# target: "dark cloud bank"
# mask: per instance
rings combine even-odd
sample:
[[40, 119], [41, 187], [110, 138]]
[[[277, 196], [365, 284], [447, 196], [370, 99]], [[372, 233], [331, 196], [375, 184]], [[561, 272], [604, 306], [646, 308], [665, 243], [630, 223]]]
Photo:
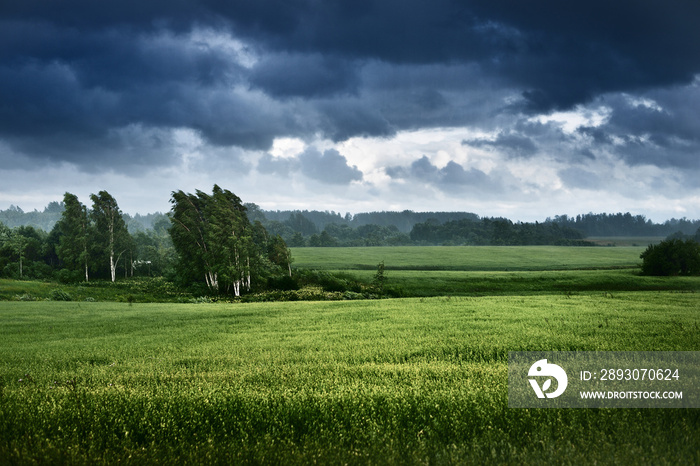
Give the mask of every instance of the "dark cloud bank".
[[[498, 138], [465, 140], [466, 145], [497, 151], [511, 158], [535, 157], [543, 143], [577, 136], [589, 145], [576, 148], [576, 157], [591, 158], [602, 149], [616, 154], [627, 163], [698, 169], [700, 123], [697, 111], [700, 106], [700, 2], [655, 2], [643, 0], [560, 2], [467, 1], [357, 0], [321, 2], [308, 0], [242, 1], [47, 1], [0, 1], [0, 139], [11, 151], [36, 159], [71, 162], [85, 169], [167, 165], [172, 159], [172, 129], [193, 128], [210, 145], [267, 151], [276, 137], [325, 138], [338, 142], [354, 136], [391, 136], [403, 129], [468, 125], [498, 132]], [[332, 184], [362, 180], [362, 173], [336, 152], [310, 150], [291, 162], [263, 157], [257, 170], [271, 174], [294, 170]], [[603, 125], [580, 128], [576, 136], [540, 130], [523, 123], [534, 115], [571, 109], [579, 105], [602, 105], [611, 109], [611, 117]], [[431, 177], [448, 185], [486, 184], [485, 174], [453, 163], [439, 170], [422, 158], [409, 167], [386, 169], [391, 176]], [[576, 177], [579, 185], [596, 186], [596, 177]], [[237, 41], [234, 49], [218, 40], [222, 37]], [[654, 105], [635, 104], [636, 100], [652, 101]]]
[[347, 184], [353, 181], [359, 181], [363, 179], [362, 172], [355, 166], [349, 166], [346, 158], [334, 149], [327, 150], [322, 153], [313, 148], [309, 148], [293, 159], [274, 157], [266, 153], [258, 162], [258, 171], [265, 174], [276, 174], [287, 178], [296, 172], [300, 172], [312, 179], [329, 184]]

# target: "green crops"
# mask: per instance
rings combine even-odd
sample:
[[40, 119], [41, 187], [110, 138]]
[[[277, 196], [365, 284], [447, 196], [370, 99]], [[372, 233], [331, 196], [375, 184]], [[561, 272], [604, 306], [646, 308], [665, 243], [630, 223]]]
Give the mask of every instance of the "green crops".
[[0, 311], [0, 463], [258, 463], [402, 463], [406, 464], [495, 463], [649, 463], [698, 464], [699, 410], [629, 409], [524, 410], [507, 408], [507, 351], [546, 350], [700, 350], [698, 335], [700, 300], [697, 294], [669, 292], [595, 293], [587, 294], [379, 300], [375, 301], [238, 304], [152, 304], [49, 302], [2, 302]]

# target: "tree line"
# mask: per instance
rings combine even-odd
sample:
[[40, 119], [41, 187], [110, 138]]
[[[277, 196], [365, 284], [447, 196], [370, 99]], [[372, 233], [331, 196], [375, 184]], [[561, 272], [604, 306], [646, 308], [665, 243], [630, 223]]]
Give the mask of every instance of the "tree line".
[[[471, 213], [423, 213], [419, 215], [410, 211], [341, 216], [333, 212], [299, 211], [276, 213], [278, 220], [268, 218], [269, 213], [252, 204], [245, 204], [234, 193], [214, 185], [211, 195], [198, 190], [194, 193], [172, 192], [170, 213], [130, 217], [122, 212], [113, 196], [104, 190], [90, 196], [91, 206], [84, 205], [74, 194], [66, 192], [62, 202], [52, 202], [42, 213], [57, 218], [48, 232], [32, 225], [9, 226], [0, 221], [0, 276], [14, 278], [53, 278], [64, 282], [87, 281], [98, 279], [115, 281], [118, 277], [147, 276], [162, 276], [184, 287], [199, 288], [202, 293], [239, 295], [272, 286], [292, 286], [291, 256], [288, 247], [438, 245], [592, 245], [585, 241], [586, 234], [656, 234], [673, 229], [670, 239], [683, 240], [689, 251], [700, 239], [700, 221], [680, 220], [657, 225], [642, 217], [628, 214], [590, 214], [574, 217], [558, 216], [541, 223], [514, 222], [504, 218], [481, 218]], [[670, 256], [665, 248], [652, 249], [646, 255], [649, 259]], [[388, 222], [392, 219], [404, 221], [403, 227], [412, 224], [408, 233], [394, 224], [362, 223], [370, 221]], [[24, 213], [18, 207], [8, 210], [16, 222]], [[696, 269], [683, 264], [677, 266], [680, 273]], [[30, 216], [37, 222], [42, 219], [35, 210]], [[324, 222], [323, 230], [318, 227], [319, 218]]]
[[578, 230], [552, 222], [542, 223], [515, 223], [505, 218], [480, 218], [475, 215], [455, 220], [442, 222], [433, 218], [413, 225], [409, 233], [404, 233], [394, 225], [385, 226], [374, 224], [364, 224], [354, 228], [346, 223], [328, 223], [321, 232], [302, 212], [294, 212], [283, 222], [269, 221], [264, 224], [267, 229], [282, 237], [292, 247], [335, 247], [376, 246], [427, 245], [570, 245], [589, 246], [593, 244], [583, 240], [585, 235]]
[[307, 211], [265, 211], [253, 204], [247, 204], [252, 215], [264, 224], [265, 228], [281, 236], [291, 247], [303, 247], [427, 245], [590, 245], [584, 239], [590, 236], [668, 236], [676, 233], [691, 235], [700, 227], [700, 220], [671, 219], [661, 223], [655, 223], [643, 216], [628, 213], [606, 214], [587, 214], [570, 217], [565, 215], [548, 218], [542, 222], [514, 222], [505, 218], [489, 218], [466, 212], [375, 212], [352, 215], [333, 212]]
[[91, 206], [83, 205], [75, 194], [65, 193], [60, 216], [49, 233], [32, 226], [8, 227], [0, 222], [0, 276], [23, 279], [52, 278], [65, 282], [89, 281], [95, 279], [116, 281], [118, 276], [131, 277], [135, 275], [164, 276], [186, 288], [207, 290], [208, 294], [231, 294], [239, 297], [241, 293], [265, 288], [269, 282], [291, 274], [291, 254], [281, 237], [269, 235], [260, 222], [251, 223], [246, 214], [247, 209], [234, 194], [215, 185], [211, 195], [198, 191], [194, 194], [178, 191], [172, 193], [172, 208], [169, 216], [158, 219], [152, 229], [130, 233], [116, 199], [104, 190], [90, 196]]
[[[411, 244], [411, 233], [416, 225], [427, 223], [441, 225], [462, 221], [478, 222], [488, 220], [496, 222], [507, 219], [481, 217], [471, 212], [437, 212], [389, 211], [343, 214], [332, 211], [302, 210], [290, 211], [267, 211], [251, 203], [244, 203], [250, 222], [260, 221], [268, 231], [281, 235], [287, 242], [295, 241], [295, 246], [301, 246], [302, 242], [297, 233], [304, 239], [303, 244], [308, 246], [341, 245], [354, 246], [380, 244]], [[572, 216], [560, 215], [529, 225], [554, 224], [579, 231], [585, 236], [651, 236], [664, 237], [678, 232], [691, 236], [700, 226], [700, 220], [678, 219], [673, 218], [657, 224], [642, 215], [633, 215], [629, 212], [612, 214], [604, 213], [591, 213]], [[63, 202], [52, 202], [42, 211], [25, 212], [16, 205], [0, 212], [0, 222], [11, 228], [22, 226], [29, 226], [49, 232], [60, 218], [65, 206]], [[128, 229], [132, 233], [154, 229], [158, 222], [169, 221], [165, 214], [157, 212], [148, 214], [122, 215]]]
[[685, 218], [668, 220], [662, 223], [655, 223], [641, 215], [633, 215], [628, 212], [612, 214], [603, 213], [595, 214], [591, 213], [570, 217], [566, 215], [556, 216], [552, 219], [548, 218], [546, 223], [554, 223], [581, 231], [587, 236], [667, 236], [679, 232], [686, 235], [693, 235], [700, 226], [700, 220], [690, 220]]

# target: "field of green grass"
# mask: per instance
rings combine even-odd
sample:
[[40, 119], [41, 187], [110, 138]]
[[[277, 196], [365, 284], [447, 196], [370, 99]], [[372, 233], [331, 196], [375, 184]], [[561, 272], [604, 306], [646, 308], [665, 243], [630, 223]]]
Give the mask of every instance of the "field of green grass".
[[379, 261], [384, 261], [387, 270], [411, 270], [490, 271], [524, 271], [623, 268], [638, 267], [641, 263], [640, 254], [647, 248], [643, 247], [570, 247], [548, 246], [487, 246], [377, 247], [339, 248], [291, 248], [294, 261], [293, 266], [300, 268], [313, 268], [321, 270], [375, 270]]
[[460, 298], [432, 298], [304, 303], [213, 304], [167, 304], [3, 302], [0, 311], [0, 463], [198, 463], [447, 464], [452, 463], [699, 464], [700, 410], [638, 409], [513, 409], [507, 407], [507, 352], [521, 350], [700, 350], [698, 311], [700, 299], [696, 293], [638, 293]]
[[700, 351], [700, 277], [641, 277], [637, 268], [642, 247], [586, 248], [520, 247], [406, 248], [294, 248], [294, 266], [336, 272], [370, 282], [379, 261], [385, 261], [388, 286], [418, 297], [375, 300], [217, 304], [144, 303], [148, 300], [182, 300], [188, 298], [161, 281], [65, 287], [76, 298], [72, 302], [12, 300], [21, 293], [49, 297], [56, 283], [0, 281], [0, 328], [0, 464], [111, 464], [115, 463], [276, 464], [700, 464], [700, 409], [515, 409], [507, 407], [507, 356], [509, 351]]
[[441, 296], [477, 296], [499, 294], [524, 295], [542, 293], [575, 293], [581, 291], [617, 292], [622, 291], [658, 291], [665, 290], [700, 291], [700, 279], [696, 277], [640, 277], [640, 255], [645, 247], [558, 247], [554, 246], [496, 247], [488, 246], [462, 247], [435, 247], [303, 248], [293, 248], [294, 267], [324, 270], [366, 283], [370, 283], [380, 261], [385, 263], [386, 287], [392, 296], [420, 297]]

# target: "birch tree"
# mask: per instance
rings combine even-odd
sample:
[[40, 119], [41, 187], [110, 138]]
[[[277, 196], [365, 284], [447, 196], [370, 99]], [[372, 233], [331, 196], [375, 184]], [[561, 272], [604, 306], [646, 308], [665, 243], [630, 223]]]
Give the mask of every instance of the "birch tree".
[[264, 246], [260, 244], [247, 216], [247, 209], [234, 193], [214, 185], [211, 196], [198, 190], [194, 195], [178, 191], [172, 193], [171, 226], [170, 233], [179, 258], [178, 269], [183, 277], [203, 277], [208, 289], [213, 292], [231, 293], [238, 297], [245, 291], [250, 291], [261, 268], [261, 256]]
[[219, 292], [218, 274], [214, 266], [215, 256], [208, 232], [208, 221], [205, 217], [205, 208], [209, 200], [209, 196], [198, 189], [195, 194], [185, 193], [180, 190], [172, 193], [171, 201], [173, 205], [170, 215], [172, 225], [170, 231], [173, 245], [179, 257], [178, 268], [180, 275], [189, 279], [194, 279], [198, 276], [203, 278], [209, 290], [215, 292]]
[[254, 245], [251, 236], [251, 226], [246, 214], [246, 208], [238, 197], [230, 191], [221, 189], [218, 185], [214, 185], [213, 192], [206, 207], [206, 213], [208, 220], [208, 228], [206, 232], [210, 239], [210, 243], [216, 247], [214, 253], [217, 260], [214, 266], [225, 284], [227, 292], [232, 290], [235, 296], [240, 296], [242, 289], [251, 290], [252, 281], [251, 256], [255, 256]]
[[20, 280], [23, 279], [23, 265], [25, 254], [26, 240], [24, 236], [20, 234], [19, 229], [15, 229], [11, 238], [11, 245], [14, 251], [18, 255], [19, 272], [19, 276]]
[[128, 248], [131, 239], [120, 210], [115, 199], [107, 191], [101, 191], [96, 195], [92, 193], [91, 198], [93, 206], [90, 216], [94, 222], [95, 242], [98, 253], [104, 258], [108, 256], [110, 276], [113, 283], [116, 279], [116, 269], [118, 261]]

